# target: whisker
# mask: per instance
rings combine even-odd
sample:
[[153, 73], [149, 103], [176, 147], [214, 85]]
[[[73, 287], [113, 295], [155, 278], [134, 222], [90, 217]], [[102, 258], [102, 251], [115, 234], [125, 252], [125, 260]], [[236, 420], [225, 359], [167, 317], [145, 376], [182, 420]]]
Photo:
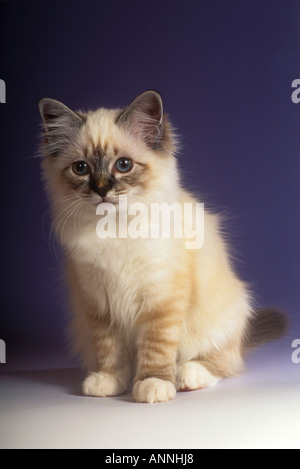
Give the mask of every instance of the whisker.
[[80, 214], [83, 208], [86, 208], [87, 211], [87, 203], [86, 201], [82, 201], [82, 203], [78, 210], [75, 214], [74, 219], [74, 229], [75, 233], [77, 231], [76, 224], [77, 219], [79, 218], [79, 230], [81, 229], [81, 225], [82, 217], [81, 218]]
[[[57, 238], [61, 223], [64, 221], [64, 215], [74, 207], [75, 207], [78, 202], [78, 198], [77, 196], [73, 196], [71, 197], [67, 197], [61, 200], [60, 202], [66, 202], [68, 198], [69, 201], [70, 199], [70, 203], [60, 212], [58, 214], [53, 221], [50, 229], [49, 236], [49, 241], [50, 250], [54, 258], [60, 263], [61, 263], [59, 257], [58, 259], [57, 250]], [[72, 200], [75, 199], [77, 200]]]
[[68, 221], [81, 205], [81, 201], [76, 201], [75, 205], [73, 205], [66, 217], [62, 227], [62, 228], [60, 235], [60, 239], [62, 245], [63, 243], [63, 235], [66, 224]]
[[52, 219], [48, 235], [46, 235], [46, 231], [45, 224], [47, 217], [51, 215], [51, 208], [47, 209], [43, 217], [42, 223], [44, 236], [48, 243], [52, 258], [61, 264], [61, 256], [57, 253], [59, 247], [62, 251], [64, 249], [63, 242], [63, 237], [66, 226], [69, 220], [73, 217], [73, 223], [74, 231], [77, 232], [81, 227], [83, 209], [87, 215], [90, 197], [88, 195], [79, 197], [78, 194], [70, 194], [62, 198], [52, 202], [52, 208], [56, 214], [53, 220]]

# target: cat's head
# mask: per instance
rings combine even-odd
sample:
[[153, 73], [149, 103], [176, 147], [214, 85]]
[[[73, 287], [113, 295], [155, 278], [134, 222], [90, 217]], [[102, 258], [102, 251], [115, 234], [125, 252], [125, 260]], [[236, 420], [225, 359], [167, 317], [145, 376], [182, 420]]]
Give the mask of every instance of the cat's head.
[[84, 113], [80, 111], [75, 112], [60, 102], [46, 97], [40, 101], [39, 107], [43, 122], [43, 140], [41, 150], [44, 172], [52, 199], [82, 199], [90, 209], [104, 201], [116, 204], [119, 196], [126, 195], [129, 200], [141, 200], [152, 195], [170, 191], [172, 185], [176, 184], [177, 175], [174, 155], [176, 143], [171, 126], [164, 114], [161, 96], [156, 91], [147, 91], [139, 96], [124, 110], [117, 109], [111, 110], [101, 108], [97, 110]]

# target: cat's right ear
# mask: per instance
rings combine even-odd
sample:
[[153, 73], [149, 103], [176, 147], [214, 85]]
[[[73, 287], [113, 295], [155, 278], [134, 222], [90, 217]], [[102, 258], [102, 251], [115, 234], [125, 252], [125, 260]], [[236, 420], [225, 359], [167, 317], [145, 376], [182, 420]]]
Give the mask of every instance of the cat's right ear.
[[161, 97], [159, 93], [153, 90], [150, 90], [143, 93], [136, 98], [125, 111], [123, 111], [117, 120], [118, 125], [124, 128], [134, 137], [143, 140], [150, 148], [155, 149], [160, 147], [161, 142], [163, 139], [163, 106]]
[[47, 145], [48, 154], [55, 156], [65, 147], [67, 143], [71, 141], [84, 123], [84, 119], [62, 103], [54, 99], [48, 98], [44, 98], [39, 101], [39, 110], [42, 118], [44, 130], [45, 142]]

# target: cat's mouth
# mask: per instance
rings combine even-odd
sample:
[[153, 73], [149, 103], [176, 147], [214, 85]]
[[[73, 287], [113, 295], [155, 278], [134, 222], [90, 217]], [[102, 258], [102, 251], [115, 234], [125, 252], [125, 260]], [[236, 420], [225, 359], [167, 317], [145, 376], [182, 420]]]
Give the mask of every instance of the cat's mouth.
[[107, 203], [115, 205], [119, 204], [118, 203], [118, 197], [108, 197], [108, 196], [103, 198], [102, 197], [98, 197], [100, 198], [95, 201], [92, 201], [92, 203], [94, 206], [98, 206], [98, 205], [103, 203]]

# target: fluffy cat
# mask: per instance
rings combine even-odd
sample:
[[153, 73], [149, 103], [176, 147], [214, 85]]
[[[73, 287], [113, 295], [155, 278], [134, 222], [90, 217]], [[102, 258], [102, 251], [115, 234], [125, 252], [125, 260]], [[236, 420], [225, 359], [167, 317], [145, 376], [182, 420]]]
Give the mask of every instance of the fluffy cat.
[[[43, 141], [41, 147], [43, 174], [52, 205], [55, 229], [65, 252], [66, 268], [69, 283], [73, 318], [72, 330], [76, 351], [80, 353], [89, 372], [83, 384], [83, 394], [93, 396], [114, 396], [126, 392], [133, 382], [133, 396], [136, 401], [149, 403], [167, 401], [175, 397], [176, 390], [192, 390], [215, 385], [220, 379], [237, 374], [243, 369], [243, 355], [259, 331], [262, 341], [279, 337], [284, 328], [284, 320], [279, 312], [268, 310], [254, 312], [248, 287], [233, 271], [226, 243], [221, 233], [219, 216], [204, 210], [204, 245], [198, 249], [186, 249], [187, 236], [163, 238], [99, 237], [96, 230], [99, 217], [96, 213], [97, 205], [105, 203], [108, 211], [117, 212], [119, 199], [127, 197], [129, 215], [131, 205], [138, 202], [149, 208], [154, 203], [189, 204], [194, 207], [197, 200], [181, 186], [175, 155], [176, 140], [171, 124], [164, 113], [161, 96], [156, 91], [147, 91], [139, 96], [125, 109], [108, 110], [102, 108], [93, 112], [75, 112], [56, 100], [45, 98], [40, 101], [39, 107], [43, 122]], [[256, 320], [261, 329], [256, 331]], [[117, 229], [121, 222], [117, 219]]]

